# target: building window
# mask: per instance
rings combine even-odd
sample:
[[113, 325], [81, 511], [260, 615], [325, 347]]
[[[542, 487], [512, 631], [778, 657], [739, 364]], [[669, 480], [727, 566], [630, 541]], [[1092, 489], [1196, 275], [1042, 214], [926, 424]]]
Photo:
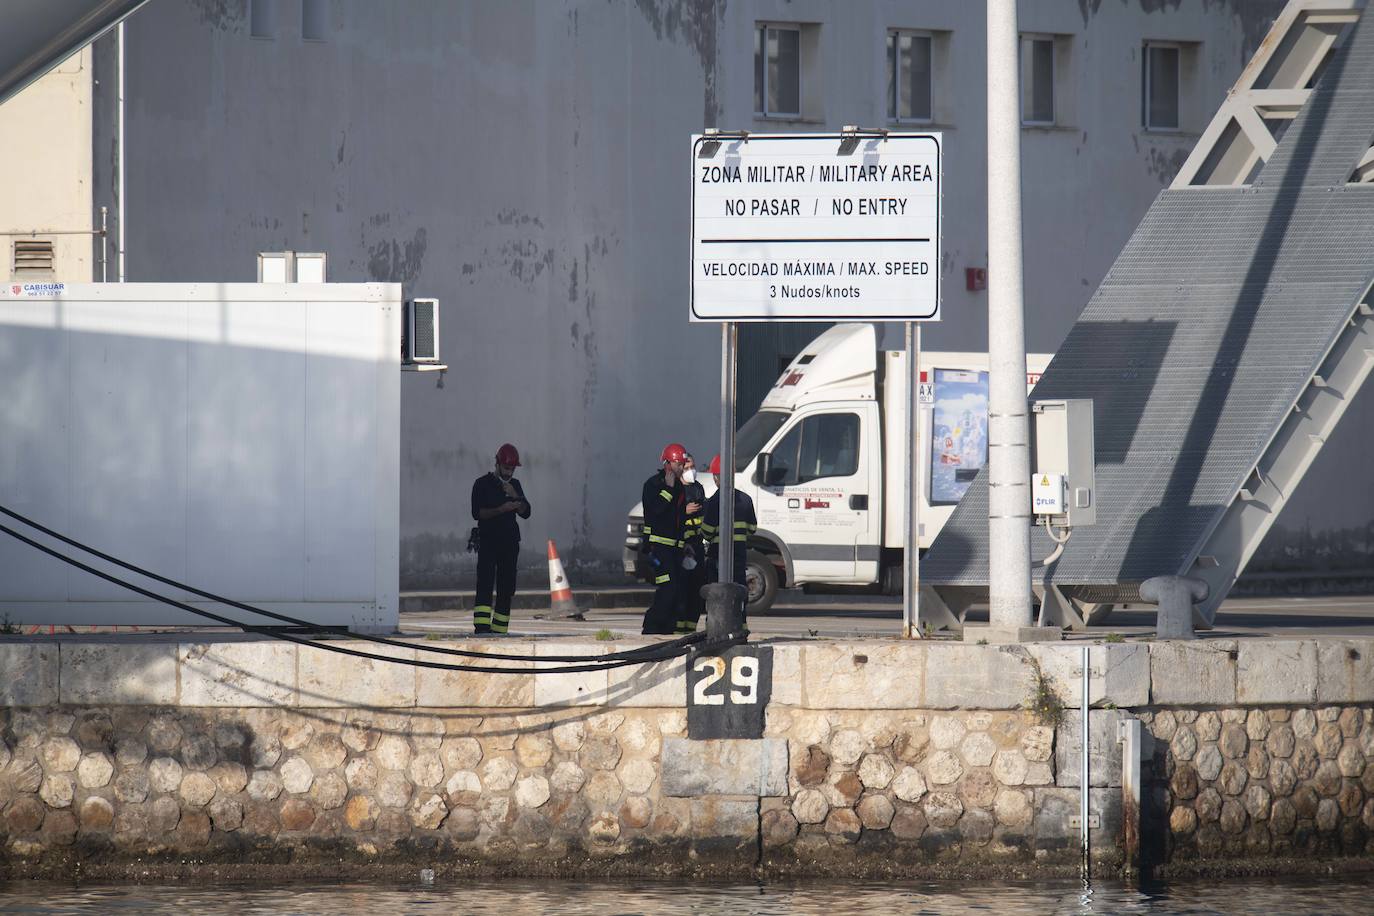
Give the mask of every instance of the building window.
[[328, 8], [328, 0], [302, 0], [302, 39], [309, 41], [322, 41], [326, 39], [329, 25]]
[[1146, 43], [1143, 50], [1142, 111], [1143, 126], [1148, 130], [1176, 130], [1180, 128], [1180, 47], [1174, 44]]
[[250, 37], [257, 39], [274, 39], [276, 31], [276, 0], [250, 0], [249, 10], [250, 28]]
[[1021, 113], [1023, 124], [1046, 125], [1056, 123], [1055, 100], [1055, 39], [1051, 36], [1026, 35], [1021, 37], [1020, 52]]
[[796, 26], [782, 26], [759, 24], [755, 31], [755, 114], [767, 117], [801, 117], [800, 95], [801, 73], [801, 28]]
[[927, 33], [904, 31], [891, 31], [888, 36], [888, 119], [897, 122], [932, 122], [933, 37]]

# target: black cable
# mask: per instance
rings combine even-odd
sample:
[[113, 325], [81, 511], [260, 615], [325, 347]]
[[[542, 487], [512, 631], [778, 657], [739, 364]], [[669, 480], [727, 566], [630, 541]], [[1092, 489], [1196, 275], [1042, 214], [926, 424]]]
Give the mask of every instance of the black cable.
[[[403, 664], [431, 669], [480, 673], [545, 674], [563, 674], [599, 671], [669, 659], [684, 655], [691, 649], [686, 646], [645, 647], [656, 651], [642, 653], [642, 657], [612, 660], [594, 664], [567, 665], [553, 668], [527, 669], [453, 664], [393, 658], [313, 641], [277, 630], [242, 623], [155, 593], [92, 567], [38, 542], [4, 525], [0, 525], [0, 531], [54, 558], [133, 592], [184, 611], [239, 629], [317, 649], [369, 660]], [[739, 641], [739, 636], [734, 634], [721, 644], [732, 645]], [[397, 643], [404, 649], [418, 648], [408, 643]]]
[[[657, 650], [691, 645], [705, 637], [703, 633], [693, 633], [668, 641], [619, 651], [600, 656], [573, 655], [545, 656], [485, 652], [436, 646], [416, 646], [380, 635], [346, 632], [339, 634], [349, 638], [402, 648], [413, 648], [437, 654], [505, 661], [558, 662], [574, 663], [594, 660], [612, 660], [637, 657]], [[160, 575], [102, 552], [51, 529], [0, 504], [0, 512], [30, 527], [93, 556], [152, 580], [190, 592], [211, 601], [308, 629], [317, 629], [319, 624], [253, 606], [217, 595]]]

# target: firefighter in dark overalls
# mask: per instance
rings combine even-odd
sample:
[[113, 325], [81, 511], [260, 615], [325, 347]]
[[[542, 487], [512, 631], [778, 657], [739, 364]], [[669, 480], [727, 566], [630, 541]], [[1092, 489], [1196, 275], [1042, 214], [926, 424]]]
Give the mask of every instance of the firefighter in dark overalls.
[[[733, 548], [733, 580], [740, 585], [746, 585], [747, 545], [750, 536], [757, 532], [757, 521], [753, 501], [748, 494], [736, 489], [734, 493], [733, 531], [730, 537]], [[711, 582], [719, 581], [719, 555], [721, 538], [720, 487], [721, 463], [720, 456], [716, 455], [711, 462], [710, 469], [718, 489], [707, 501], [703, 514], [702, 531], [708, 546], [708, 574]]]
[[681, 561], [686, 511], [685, 490], [681, 476], [687, 453], [681, 444], [673, 443], [665, 447], [661, 456], [662, 468], [644, 483], [642, 494], [644, 529], [655, 586], [653, 603], [645, 612], [642, 634], [672, 635], [676, 628], [680, 606], [681, 584]]
[[[479, 634], [504, 634], [508, 632], [511, 599], [515, 590], [517, 560], [520, 542], [520, 532], [516, 517], [530, 519], [531, 508], [520, 483], [514, 476], [515, 469], [520, 466], [519, 453], [510, 443], [501, 446], [496, 455], [494, 470], [478, 478], [473, 484], [471, 502], [472, 517], [478, 524], [479, 535], [477, 581], [474, 612], [474, 631]], [[493, 587], [496, 596], [493, 607]]]
[[678, 636], [695, 632], [705, 606], [700, 589], [707, 583], [706, 551], [702, 531], [703, 513], [706, 500], [704, 488], [699, 479], [693, 456], [689, 452], [685, 459], [682, 477], [685, 490], [684, 547], [681, 563], [682, 579], [679, 596], [680, 608], [675, 632]]

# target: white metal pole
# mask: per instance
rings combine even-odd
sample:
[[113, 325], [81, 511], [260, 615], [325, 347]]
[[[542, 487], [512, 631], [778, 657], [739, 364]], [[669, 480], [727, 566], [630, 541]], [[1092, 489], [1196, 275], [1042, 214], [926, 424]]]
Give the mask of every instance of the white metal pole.
[[126, 282], [126, 216], [125, 197], [126, 168], [125, 125], [125, 24], [122, 20], [117, 27], [117, 222], [118, 226], [117, 247], [117, 274], [119, 283]]
[[906, 373], [906, 402], [904, 458], [906, 479], [905, 522], [905, 535], [903, 556], [904, 638], [916, 638], [921, 636], [919, 608], [919, 479], [917, 462], [919, 455], [916, 445], [918, 426], [920, 327], [917, 322], [906, 322], [905, 327]]
[[990, 623], [995, 629], [1031, 626], [1029, 454], [1022, 276], [1022, 251], [1017, 0], [987, 0], [988, 151], [989, 349], [990, 371], [988, 440], [989, 522], [989, 581]]
[[919, 632], [920, 624], [920, 536], [921, 532], [920, 501], [921, 496], [920, 475], [919, 400], [920, 363], [922, 344], [922, 330], [920, 322], [914, 325], [914, 352], [911, 362], [912, 382], [908, 410], [911, 417], [911, 430], [910, 445], [912, 456], [909, 499], [911, 518], [909, 537], [913, 548], [911, 552], [911, 568], [909, 585], [913, 610], [913, 617]]
[[722, 326], [721, 409], [721, 469], [719, 491], [719, 515], [718, 582], [733, 583], [734, 481], [735, 395], [736, 327], [735, 322], [724, 322]]
[[906, 398], [906, 410], [903, 433], [904, 439], [903, 451], [905, 477], [904, 528], [905, 534], [903, 554], [903, 637], [908, 638], [919, 637], [919, 621], [913, 598], [912, 579], [913, 557], [917, 541], [913, 539], [914, 461], [916, 382], [914, 331], [914, 322], [909, 321], [904, 324], [904, 345], [906, 364], [905, 390]]

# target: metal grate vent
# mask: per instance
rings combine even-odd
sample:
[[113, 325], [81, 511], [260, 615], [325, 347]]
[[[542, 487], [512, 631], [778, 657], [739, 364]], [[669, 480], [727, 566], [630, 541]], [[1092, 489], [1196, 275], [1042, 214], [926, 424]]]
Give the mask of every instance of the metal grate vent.
[[13, 244], [13, 274], [16, 278], [39, 275], [51, 275], [54, 268], [54, 246], [51, 240], [16, 240]]
[[438, 330], [439, 310], [438, 300], [430, 298], [418, 298], [408, 302], [404, 333], [404, 359], [409, 362], [420, 363], [437, 363], [439, 359], [439, 334]]

